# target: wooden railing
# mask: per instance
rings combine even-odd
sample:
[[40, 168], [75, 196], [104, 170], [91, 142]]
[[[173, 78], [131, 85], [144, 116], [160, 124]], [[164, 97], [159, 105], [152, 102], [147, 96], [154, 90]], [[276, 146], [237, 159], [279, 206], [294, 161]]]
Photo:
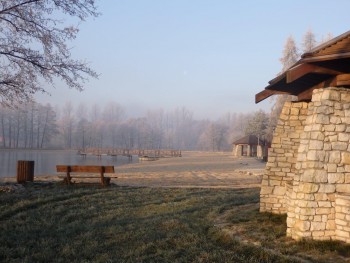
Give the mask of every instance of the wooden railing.
[[89, 155], [93, 155], [101, 157], [102, 155], [111, 156], [126, 156], [131, 158], [133, 155], [136, 156], [145, 156], [162, 158], [171, 157], [181, 157], [181, 151], [179, 150], [156, 150], [134, 149], [126, 149], [104, 148], [85, 148], [87, 149], [82, 149], [78, 151], [78, 155], [79, 154], [83, 156]]

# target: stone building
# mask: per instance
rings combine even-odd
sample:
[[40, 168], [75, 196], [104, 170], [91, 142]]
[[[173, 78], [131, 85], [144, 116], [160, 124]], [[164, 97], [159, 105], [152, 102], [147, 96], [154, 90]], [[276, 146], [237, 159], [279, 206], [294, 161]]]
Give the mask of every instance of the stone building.
[[261, 139], [254, 135], [249, 135], [239, 139], [232, 143], [233, 147], [233, 156], [238, 157], [244, 156], [261, 158], [262, 159], [264, 155], [267, 145], [264, 140]]
[[287, 235], [295, 239], [309, 238], [320, 240], [340, 240], [350, 243], [350, 96], [350, 31], [349, 31], [317, 47], [311, 51], [302, 55], [301, 59], [284, 73], [271, 81], [269, 86], [256, 95], [256, 103], [274, 94], [289, 94], [297, 96], [297, 101], [285, 103], [275, 130], [267, 164], [261, 187], [260, 200], [260, 211], [281, 214], [287, 213]]

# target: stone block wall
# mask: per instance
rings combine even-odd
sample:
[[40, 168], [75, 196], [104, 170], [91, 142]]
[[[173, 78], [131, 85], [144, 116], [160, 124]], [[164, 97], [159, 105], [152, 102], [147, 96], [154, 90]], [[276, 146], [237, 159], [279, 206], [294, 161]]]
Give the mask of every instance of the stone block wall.
[[[287, 110], [299, 105], [295, 103], [286, 103], [284, 111], [281, 115], [282, 122], [278, 122], [279, 126], [274, 135], [274, 139], [271, 151], [272, 155], [267, 164], [266, 171], [262, 182], [260, 210], [276, 213], [287, 213], [287, 235], [295, 239], [309, 238], [320, 240], [340, 240], [350, 243], [350, 112], [350, 88], [330, 88], [314, 90], [311, 102], [302, 107], [297, 106], [301, 109], [307, 109], [307, 116], [302, 116], [300, 120], [302, 128], [300, 131], [300, 122], [293, 128], [291, 124], [292, 112]], [[291, 158], [287, 167], [284, 157], [287, 153]], [[282, 145], [289, 141], [287, 145], [291, 146], [288, 152]], [[297, 135], [290, 131], [297, 129]], [[291, 168], [289, 173], [286, 168]]]
[[306, 238], [319, 239], [317, 240], [343, 239], [345, 235], [339, 236], [336, 234], [344, 231], [337, 228], [337, 222], [341, 222], [336, 217], [336, 193], [350, 193], [350, 149], [349, 145], [350, 139], [350, 90], [339, 88], [328, 88], [326, 89], [319, 89], [314, 91], [304, 129], [299, 146], [296, 167], [296, 172], [293, 182], [293, 192], [289, 200], [287, 222], [287, 234], [295, 239]]
[[349, 242], [350, 236], [350, 195], [341, 193], [337, 193], [335, 197], [335, 234], [338, 240]]
[[265, 173], [262, 180], [262, 185], [260, 195], [260, 211], [282, 214], [287, 212], [286, 205], [287, 198], [286, 197], [287, 184], [292, 183], [295, 173], [295, 166], [297, 158], [297, 154], [300, 142], [300, 137], [303, 132], [308, 109], [308, 103], [302, 102], [286, 102], [283, 108], [275, 130], [271, 146], [269, 150], [267, 163]]

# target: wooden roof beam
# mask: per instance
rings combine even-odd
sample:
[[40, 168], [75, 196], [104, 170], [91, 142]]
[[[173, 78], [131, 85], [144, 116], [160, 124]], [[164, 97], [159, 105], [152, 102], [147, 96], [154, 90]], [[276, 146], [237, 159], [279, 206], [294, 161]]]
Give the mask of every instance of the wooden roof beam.
[[343, 53], [339, 53], [327, 55], [325, 55], [310, 57], [302, 58], [299, 62], [305, 63], [325, 61], [332, 60], [336, 60], [341, 59], [350, 58], [350, 52], [347, 52]]
[[286, 83], [290, 83], [298, 79], [307, 74], [312, 73], [334, 75], [342, 74], [344, 72], [341, 72], [334, 70], [318, 66], [312, 64], [304, 63], [305, 64], [300, 64], [290, 69], [286, 72]]
[[291, 95], [291, 93], [282, 91], [274, 90], [264, 89], [266, 90], [264, 90], [260, 92], [255, 95], [255, 103], [258, 103], [267, 98], [273, 95], [278, 94], [286, 94]]
[[[308, 89], [302, 92], [297, 95], [298, 99], [298, 101], [311, 101], [313, 90], [322, 88], [326, 88], [331, 87], [336, 85], [336, 81], [337, 77], [333, 77], [316, 85], [311, 87]], [[348, 75], [347, 73], [346, 75]]]
[[312, 100], [311, 99], [313, 90], [322, 88], [335, 87], [350, 86], [350, 74], [340, 74], [342, 75], [338, 75], [320, 83], [306, 90], [299, 94], [298, 95], [298, 101]]
[[336, 76], [336, 84], [335, 84], [337, 87], [342, 86], [350, 86], [350, 74], [343, 74]]

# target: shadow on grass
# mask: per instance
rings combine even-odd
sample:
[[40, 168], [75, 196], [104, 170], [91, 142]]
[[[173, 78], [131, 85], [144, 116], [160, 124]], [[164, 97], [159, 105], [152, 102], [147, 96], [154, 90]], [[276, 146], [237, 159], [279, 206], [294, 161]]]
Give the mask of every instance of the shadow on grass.
[[[342, 256], [348, 256], [348, 247], [341, 243], [328, 242], [296, 242], [285, 238], [285, 217], [259, 213], [257, 209], [259, 198], [259, 189], [176, 189], [154, 188], [133, 188], [112, 186], [107, 188], [66, 186], [54, 184], [41, 186], [27, 185], [25, 191], [12, 193], [0, 194], [0, 262], [7, 262], [302, 262], [309, 261], [319, 262], [319, 253], [326, 253], [328, 259], [333, 256], [339, 263]], [[220, 224], [216, 223], [221, 218]]]
[[222, 230], [233, 239], [237, 240], [241, 243], [252, 245], [256, 248], [261, 248], [270, 252], [288, 257], [288, 260], [296, 260], [312, 262], [349, 262], [350, 258], [350, 245], [344, 243], [339, 241], [320, 241], [306, 240], [296, 241], [286, 237], [286, 215], [277, 215], [269, 213], [259, 213], [259, 204], [249, 204], [238, 207], [234, 207], [225, 213], [226, 223]]

